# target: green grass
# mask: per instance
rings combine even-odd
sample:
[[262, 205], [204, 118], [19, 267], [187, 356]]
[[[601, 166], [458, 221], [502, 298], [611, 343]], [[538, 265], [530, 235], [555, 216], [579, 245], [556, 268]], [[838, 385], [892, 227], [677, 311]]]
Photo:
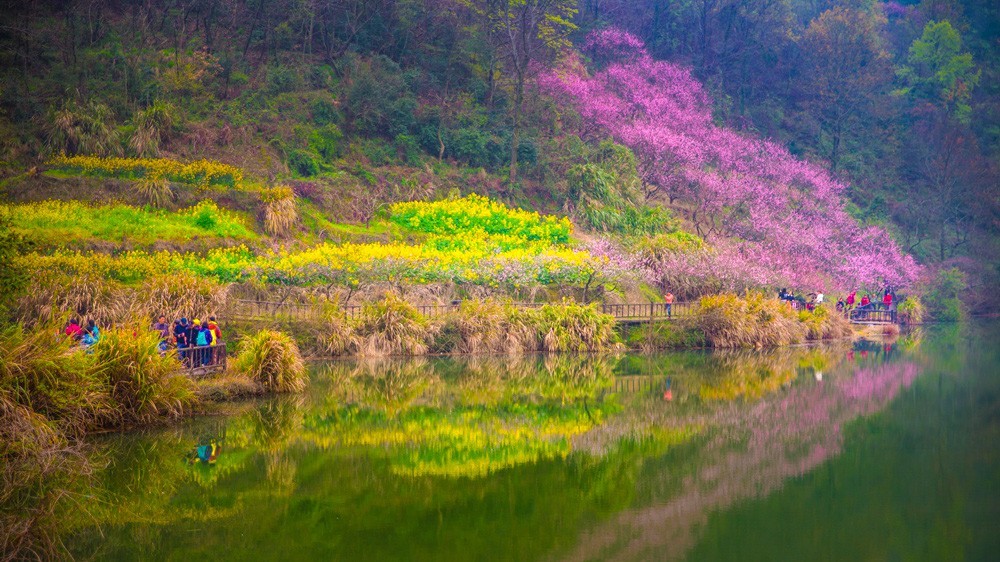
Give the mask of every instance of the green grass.
[[139, 245], [150, 245], [160, 241], [178, 243], [199, 239], [214, 238], [241, 241], [253, 241], [259, 236], [247, 226], [248, 220], [235, 212], [218, 208], [213, 202], [204, 201], [193, 207], [176, 212], [136, 207], [120, 204], [95, 206], [75, 201], [45, 201], [38, 203], [0, 206], [0, 212], [10, 216], [14, 229], [36, 243], [46, 246], [65, 246], [96, 241], [119, 242], [127, 241]]

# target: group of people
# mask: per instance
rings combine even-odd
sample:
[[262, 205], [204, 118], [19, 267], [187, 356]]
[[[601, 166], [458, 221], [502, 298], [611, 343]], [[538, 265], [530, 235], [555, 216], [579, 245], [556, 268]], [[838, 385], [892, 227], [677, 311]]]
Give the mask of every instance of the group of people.
[[853, 310], [864, 311], [876, 311], [881, 310], [888, 311], [892, 309], [896, 302], [895, 291], [893, 287], [887, 283], [882, 290], [882, 295], [867, 293], [863, 294], [859, 299], [857, 295], [857, 290], [851, 291], [846, 297], [838, 299], [837, 306], [837, 311], [848, 313]]
[[77, 318], [72, 318], [66, 325], [63, 331], [66, 336], [88, 348], [96, 343], [100, 338], [100, 330], [93, 319], [88, 319], [84, 328]]
[[212, 365], [219, 361], [218, 345], [221, 341], [221, 330], [215, 316], [210, 316], [208, 321], [203, 323], [197, 318], [190, 322], [186, 317], [174, 320], [172, 324], [168, 324], [164, 315], [160, 315], [157, 321], [152, 325], [152, 329], [160, 334], [160, 353], [165, 353], [174, 346], [177, 350], [179, 359], [190, 367], [205, 366]]
[[785, 288], [781, 288], [778, 292], [778, 296], [779, 300], [786, 301], [792, 309], [799, 310], [807, 310], [812, 311], [823, 303], [825, 296], [822, 292], [817, 291], [806, 295], [798, 294], [789, 291]]

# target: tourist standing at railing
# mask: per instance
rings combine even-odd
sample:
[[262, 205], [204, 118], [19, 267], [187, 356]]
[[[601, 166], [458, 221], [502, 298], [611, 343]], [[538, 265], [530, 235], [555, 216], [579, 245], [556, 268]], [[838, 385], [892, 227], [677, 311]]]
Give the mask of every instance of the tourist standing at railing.
[[854, 308], [856, 301], [856, 291], [852, 291], [847, 297], [846, 302], [846, 309], [849, 311]]
[[887, 291], [884, 295], [882, 303], [885, 310], [890, 311], [893, 300], [893, 296], [892, 293]]
[[186, 363], [189, 358], [186, 349], [190, 346], [191, 342], [189, 338], [190, 333], [187, 317], [182, 317], [179, 322], [175, 324], [174, 330], [174, 334], [178, 352], [178, 357], [181, 361]]
[[218, 363], [219, 357], [218, 344], [221, 340], [221, 330], [216, 320], [216, 316], [210, 316], [207, 326], [212, 333], [212, 338], [211, 363], [214, 364]]
[[159, 349], [161, 355], [165, 353], [168, 348], [170, 333], [170, 326], [167, 324], [165, 315], [160, 315], [157, 322], [153, 323], [151, 327], [152, 330], [158, 332], [160, 336]]
[[674, 295], [668, 290], [664, 296], [665, 310], [667, 314], [668, 318], [672, 318], [672, 305], [674, 302]]

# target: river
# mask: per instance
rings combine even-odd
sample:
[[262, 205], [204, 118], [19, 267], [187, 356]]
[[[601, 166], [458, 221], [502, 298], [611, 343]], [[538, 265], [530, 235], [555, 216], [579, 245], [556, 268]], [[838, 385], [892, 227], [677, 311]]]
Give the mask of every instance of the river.
[[219, 413], [160, 429], [100, 437], [91, 441], [89, 454], [96, 468], [58, 512], [61, 540], [78, 560], [908, 560], [991, 560], [1000, 547], [1000, 324], [924, 327], [892, 341], [866, 341], [748, 352], [682, 352], [656, 355], [452, 358], [372, 362], [338, 362], [313, 366], [309, 389], [302, 395], [224, 406]]

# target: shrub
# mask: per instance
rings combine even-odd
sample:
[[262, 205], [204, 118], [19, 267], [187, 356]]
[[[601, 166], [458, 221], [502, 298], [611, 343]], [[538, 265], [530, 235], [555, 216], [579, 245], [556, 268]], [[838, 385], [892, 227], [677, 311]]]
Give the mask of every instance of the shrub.
[[919, 298], [914, 295], [906, 296], [898, 305], [897, 308], [898, 318], [901, 323], [906, 324], [919, 324], [923, 322], [925, 315], [925, 308]]
[[106, 105], [93, 100], [82, 106], [70, 98], [59, 108], [50, 110], [45, 123], [49, 148], [55, 153], [65, 152], [69, 154], [86, 153], [108, 154], [121, 152], [114, 120], [114, 112]]
[[341, 143], [343, 139], [343, 135], [340, 129], [334, 124], [331, 123], [318, 128], [310, 133], [309, 138], [309, 146], [312, 151], [319, 155], [328, 162], [339, 156], [341, 151]]
[[146, 108], [135, 113], [133, 121], [134, 130], [129, 141], [129, 146], [137, 156], [158, 156], [161, 141], [168, 138], [176, 118], [175, 108], [169, 103], [158, 101]]
[[964, 273], [956, 268], [938, 270], [936, 275], [928, 284], [923, 298], [928, 315], [934, 320], [944, 322], [956, 322], [962, 320], [966, 314], [964, 306], [960, 299], [961, 294], [966, 290], [967, 285]]
[[237, 356], [233, 364], [235, 372], [245, 376], [270, 392], [294, 392], [302, 390], [305, 386], [306, 369], [297, 345], [291, 337], [281, 332], [265, 329], [245, 338], [240, 342]]
[[320, 169], [319, 163], [317, 162], [313, 153], [309, 151], [294, 149], [289, 152], [287, 164], [290, 169], [299, 176], [310, 177], [315, 176], [319, 173]]
[[338, 356], [349, 353], [352, 347], [354, 332], [351, 324], [342, 309], [331, 307], [324, 311], [322, 324], [317, 337], [318, 349], [326, 355]]
[[542, 350], [549, 352], [589, 352], [614, 350], [619, 348], [618, 336], [615, 330], [616, 322], [614, 317], [597, 311], [596, 304], [582, 305], [564, 301], [561, 305], [545, 305], [536, 310], [530, 312], [532, 320], [538, 332]]
[[414, 122], [414, 112], [417, 104], [413, 93], [405, 79], [405, 74], [395, 62], [384, 56], [377, 56], [367, 60], [356, 58], [350, 61], [352, 65], [350, 86], [342, 100], [348, 121], [355, 131], [363, 135], [372, 137], [381, 136], [392, 138], [399, 134], [405, 134]]
[[853, 332], [849, 321], [842, 314], [831, 314], [826, 308], [821, 306], [811, 311], [805, 310], [799, 312], [798, 319], [806, 328], [806, 339], [812, 340], [835, 339], [850, 336]]

